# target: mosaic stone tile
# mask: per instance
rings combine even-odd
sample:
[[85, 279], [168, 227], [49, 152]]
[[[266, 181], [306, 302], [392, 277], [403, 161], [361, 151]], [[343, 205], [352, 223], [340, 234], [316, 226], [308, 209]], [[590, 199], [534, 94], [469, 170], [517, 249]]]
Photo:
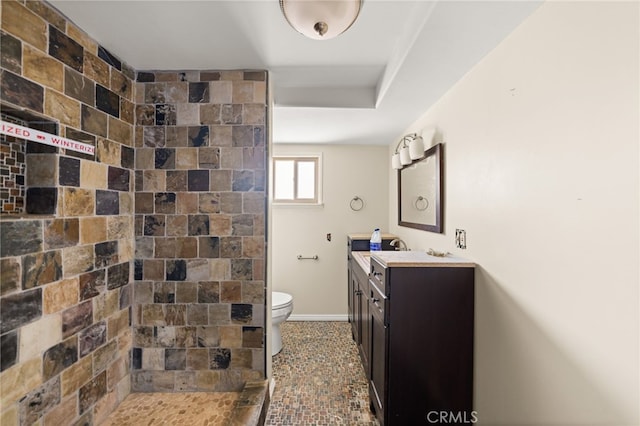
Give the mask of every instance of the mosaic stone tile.
[[220, 213], [235, 214], [242, 213], [242, 193], [222, 193], [220, 200]]
[[2, 67], [18, 74], [21, 74], [22, 54], [22, 45], [20, 40], [4, 32], [0, 32], [0, 64]]
[[235, 303], [231, 305], [231, 319], [232, 323], [237, 324], [248, 324], [252, 322], [253, 314], [253, 306], [250, 304], [235, 304]]
[[247, 348], [261, 348], [263, 345], [263, 327], [258, 327], [242, 326], [242, 347]]
[[155, 74], [150, 72], [140, 72], [140, 71], [136, 73], [136, 81], [139, 82], [154, 82], [155, 80]]
[[132, 81], [123, 73], [112, 69], [111, 76], [111, 82], [110, 86], [111, 90], [120, 96], [127, 99], [132, 99]]
[[0, 222], [0, 257], [16, 256], [41, 251], [43, 247], [42, 230], [42, 222], [35, 220], [30, 220], [26, 221], [4, 221]]
[[129, 169], [133, 169], [135, 165], [135, 151], [133, 148], [125, 146], [121, 146], [121, 167]]
[[0, 261], [0, 296], [2, 296], [16, 292], [21, 288], [21, 263], [18, 258], [2, 258]]
[[189, 84], [189, 99], [188, 97], [189, 103], [209, 103], [209, 84], [205, 82], [193, 82]]
[[231, 278], [235, 280], [249, 280], [253, 279], [253, 269], [252, 260], [248, 259], [231, 259]]
[[187, 191], [187, 170], [169, 170], [166, 174], [166, 187], [167, 191], [172, 191], [176, 192], [181, 191]]
[[[183, 237], [187, 235], [188, 219], [188, 215], [167, 215], [166, 220], [167, 236], [179, 236]], [[193, 257], [191, 256], [177, 256], [180, 257]], [[178, 247], [178, 245], [175, 246]]]
[[186, 306], [187, 320], [187, 324], [196, 326], [201, 325], [208, 325], [209, 322], [208, 317], [208, 306], [204, 304], [190, 304]]
[[62, 278], [62, 259], [60, 251], [56, 250], [40, 253], [27, 255], [22, 258], [22, 289], [27, 289], [40, 286], [58, 280]]
[[83, 329], [89, 326], [93, 323], [93, 305], [91, 300], [79, 304], [66, 310], [62, 314], [62, 326], [63, 338], [69, 337]]
[[209, 231], [210, 219], [208, 215], [189, 215], [188, 220], [188, 235], [192, 236], [205, 235], [209, 235]]
[[63, 191], [64, 215], [67, 216], [87, 216], [92, 215], [94, 211], [95, 199], [94, 194], [92, 191], [80, 188], [67, 188], [65, 187]]
[[222, 302], [229, 303], [242, 301], [242, 283], [239, 281], [223, 281], [221, 284], [220, 298]]
[[19, 407], [21, 421], [24, 424], [33, 424], [47, 411], [59, 404], [61, 396], [60, 381], [59, 375], [55, 377], [32, 391], [20, 400]]
[[42, 288], [35, 288], [35, 289], [21, 292], [17, 294], [7, 295], [0, 299], [0, 334], [11, 331], [23, 325], [33, 321], [42, 316]]
[[250, 236], [254, 235], [254, 224], [253, 215], [242, 214], [240, 215], [235, 215], [232, 219], [232, 235], [237, 236]]
[[[242, 115], [243, 105], [239, 104], [223, 104], [220, 108], [220, 123], [211, 123], [214, 124], [230, 124], [237, 125], [242, 124]], [[246, 127], [244, 126], [234, 126], [234, 134], [235, 132], [235, 128], [240, 127]]]
[[130, 191], [130, 170], [110, 166], [108, 169], [108, 188], [112, 190], [123, 191]]
[[75, 335], [54, 346], [45, 351], [43, 358], [43, 377], [45, 381], [57, 375], [62, 371], [73, 364], [78, 360], [78, 340]]
[[180, 282], [176, 287], [176, 303], [193, 303], [197, 302], [198, 294], [198, 284], [191, 282]]
[[67, 186], [76, 186], [76, 187], [80, 185], [80, 162], [78, 159], [66, 157], [59, 157], [59, 175], [58, 179], [60, 185]]
[[95, 254], [95, 268], [103, 268], [111, 265], [117, 263], [118, 257], [118, 241], [107, 241], [105, 242], [99, 243], [94, 246]]
[[80, 44], [63, 33], [53, 26], [49, 25], [49, 42], [48, 53], [53, 57], [58, 59], [73, 69], [82, 73], [83, 69], [83, 60], [84, 49]]
[[[132, 126], [128, 123], [124, 121], [125, 119], [121, 111], [119, 118], [109, 117], [109, 121], [108, 136], [110, 139], [126, 145], [133, 145], [133, 130]], [[125, 105], [122, 102], [121, 105]]]
[[39, 112], [43, 112], [44, 108], [44, 91], [43, 87], [39, 85], [10, 72], [5, 70], [0, 70], [0, 96], [3, 100], [19, 106]]
[[156, 109], [154, 105], [144, 104], [140, 105], [136, 105], [135, 110], [136, 120], [136, 124], [140, 126], [151, 126], [155, 125]]
[[43, 301], [45, 314], [56, 312], [66, 309], [78, 303], [79, 299], [79, 285], [78, 278], [74, 278], [66, 280], [62, 280], [56, 283], [49, 285], [44, 288]]
[[183, 126], [170, 126], [165, 128], [165, 138], [166, 146], [171, 147], [188, 147], [188, 128]]
[[163, 215], [146, 215], [144, 218], [144, 235], [151, 236], [164, 236], [165, 232], [165, 219]]
[[13, 331], [0, 336], [0, 371], [3, 371], [12, 366], [16, 364], [18, 352], [18, 343], [17, 332]]
[[187, 280], [191, 281], [195, 281], [206, 280], [210, 278], [210, 265], [208, 259], [187, 259]]
[[79, 280], [79, 297], [81, 301], [95, 297], [105, 290], [106, 286], [106, 272], [103, 268], [92, 272], [80, 275]]
[[242, 254], [242, 239], [239, 237], [221, 237], [220, 240], [220, 256], [224, 258], [239, 258]]
[[83, 67], [84, 75], [88, 78], [106, 87], [109, 85], [109, 78], [110, 74], [109, 70], [109, 66], [100, 58], [87, 50], [85, 50], [84, 55], [84, 60]]
[[110, 191], [96, 190], [96, 215], [116, 215], [120, 213], [119, 204], [119, 197], [118, 192]]
[[232, 146], [237, 147], [250, 147], [254, 146], [253, 133], [254, 127], [249, 125], [245, 125], [241, 126], [234, 126], [232, 130]]
[[92, 105], [94, 101], [95, 91], [94, 87], [95, 83], [89, 78], [76, 71], [71, 68], [65, 68], [64, 75], [64, 94], [88, 105]]
[[[216, 281], [203, 281], [198, 283], [198, 303], [220, 303], [220, 283]], [[229, 311], [228, 306], [224, 305], [224, 311], [227, 312]]]
[[219, 369], [226, 369], [229, 367], [231, 360], [231, 350], [227, 348], [213, 348], [209, 350], [210, 362], [209, 367], [214, 370]]
[[143, 280], [165, 280], [165, 271], [164, 266], [165, 264], [163, 260], [151, 260], [147, 259], [143, 261]]
[[209, 170], [189, 170], [187, 178], [188, 190], [191, 191], [209, 191]]
[[186, 370], [186, 349], [165, 349], [165, 359], [164, 370]]
[[198, 253], [198, 239], [189, 237], [182, 238], [176, 238], [176, 257], [189, 259], [197, 257]]
[[179, 326], [186, 325], [186, 305], [166, 305], [166, 311], [165, 320], [167, 325], [174, 325]]
[[156, 104], [155, 107], [155, 125], [157, 126], [176, 125], [177, 115], [176, 108], [174, 104]]
[[120, 99], [118, 95], [100, 84], [96, 84], [95, 91], [95, 98], [96, 108], [114, 117], [120, 117]]
[[156, 213], [171, 214], [175, 214], [176, 206], [176, 194], [172, 192], [162, 193], [160, 192], [155, 194], [154, 201], [155, 211]]
[[23, 51], [23, 76], [31, 80], [56, 90], [62, 92], [63, 88], [63, 78], [64, 72], [62, 63], [43, 52], [25, 45]]
[[166, 260], [166, 281], [185, 281], [187, 276], [187, 270], [186, 261], [181, 259], [175, 260]]
[[118, 70], [122, 70], [122, 62], [114, 55], [102, 46], [98, 46], [98, 56], [109, 65], [117, 69]]
[[102, 425], [109, 426], [134, 425], [148, 422], [152, 424], [206, 424], [210, 426], [220, 426], [227, 425], [235, 404], [240, 395], [236, 392], [202, 392], [194, 393], [131, 393], [120, 405], [117, 411], [110, 415]]
[[[96, 153], [97, 158], [101, 163], [113, 165], [119, 165], [119, 163], [121, 152], [121, 144], [112, 141], [107, 139], [100, 138], [98, 141]], [[111, 120], [109, 118], [109, 123]]]
[[95, 377], [90, 381], [79, 389], [78, 397], [79, 407], [79, 412], [83, 413], [88, 409], [106, 393], [107, 388], [106, 370]]
[[107, 289], [111, 290], [125, 286], [129, 283], [130, 267], [130, 262], [124, 262], [117, 265], [110, 266], [108, 269], [107, 278]]
[[155, 150], [154, 164], [156, 169], [171, 169], [175, 168], [175, 149], [169, 148], [162, 148]]
[[107, 324], [103, 321], [101, 321], [92, 325], [78, 334], [78, 350], [80, 357], [84, 357], [106, 342]]
[[216, 258], [220, 257], [220, 237], [198, 237], [199, 256], [202, 258]]
[[[373, 414], [369, 411], [367, 379], [361, 366], [356, 346], [351, 337], [350, 324], [346, 322], [287, 322], [281, 324], [283, 351], [273, 358], [273, 375], [276, 382], [276, 387], [271, 399], [266, 425], [304, 424], [307, 415], [315, 419], [324, 418], [328, 424], [340, 424], [376, 426], [378, 424]], [[291, 407], [306, 407], [303, 411]]]

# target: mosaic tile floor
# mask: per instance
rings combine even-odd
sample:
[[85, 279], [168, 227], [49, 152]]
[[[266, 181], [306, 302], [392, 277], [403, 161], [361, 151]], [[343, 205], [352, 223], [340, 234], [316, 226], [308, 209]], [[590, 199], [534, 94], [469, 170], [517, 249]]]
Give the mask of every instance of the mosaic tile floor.
[[267, 415], [266, 425], [274, 426], [281, 425], [327, 426], [342, 425], [377, 426], [377, 422], [369, 410], [367, 383], [348, 322], [294, 322], [288, 321], [281, 325], [283, 344], [283, 350], [273, 358], [273, 374], [276, 384]]
[[225, 392], [207, 393], [201, 392], [199, 393], [131, 393], [118, 407], [100, 426], [128, 426], [161, 425], [226, 426], [236, 401], [241, 393]]

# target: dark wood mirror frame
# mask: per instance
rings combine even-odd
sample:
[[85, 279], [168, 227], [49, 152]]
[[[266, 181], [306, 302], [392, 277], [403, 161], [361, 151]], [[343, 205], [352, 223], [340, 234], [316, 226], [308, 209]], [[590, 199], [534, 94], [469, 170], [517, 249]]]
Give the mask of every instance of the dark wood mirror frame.
[[[398, 208], [398, 225], [438, 233], [442, 233], [442, 187], [443, 183], [442, 150], [442, 145], [440, 143], [428, 149], [425, 153], [425, 157], [419, 160], [414, 160], [411, 164], [406, 166], [399, 170], [397, 176]], [[423, 161], [427, 161], [428, 158], [434, 158], [434, 165], [429, 172], [429, 176], [419, 177], [426, 180], [430, 179], [433, 180], [432, 190], [434, 194], [427, 194], [425, 198], [427, 207], [433, 205], [435, 209], [435, 220], [424, 223], [413, 219], [409, 219], [407, 215], [403, 217], [402, 208], [403, 203], [402, 178], [404, 172], [405, 180], [408, 181], [406, 174], [415, 164]], [[410, 195], [405, 190], [405, 198]], [[424, 199], [418, 198], [416, 203]], [[406, 206], [407, 200], [404, 201]], [[427, 201], [432, 199], [432, 202]]]

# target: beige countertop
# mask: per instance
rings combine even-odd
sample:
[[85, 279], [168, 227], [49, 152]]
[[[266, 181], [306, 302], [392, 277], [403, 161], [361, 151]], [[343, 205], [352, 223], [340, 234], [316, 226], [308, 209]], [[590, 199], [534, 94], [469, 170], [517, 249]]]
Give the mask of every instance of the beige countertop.
[[[373, 233], [351, 233], [353, 234], [348, 234], [348, 237], [352, 239], [365, 239], [369, 240], [371, 238], [372, 234]], [[386, 239], [393, 239], [398, 238], [395, 234], [385, 233], [381, 233], [381, 238]]]
[[372, 252], [366, 251], [353, 251], [352, 253], [351, 251], [352, 256], [364, 271], [368, 274], [370, 271], [370, 253]]
[[422, 251], [381, 251], [369, 252], [365, 251], [361, 252], [351, 252], [354, 258], [367, 273], [370, 272], [370, 257], [372, 256], [381, 264], [386, 267], [475, 267], [475, 263], [461, 258], [448, 255], [444, 257], [438, 257], [430, 255]]

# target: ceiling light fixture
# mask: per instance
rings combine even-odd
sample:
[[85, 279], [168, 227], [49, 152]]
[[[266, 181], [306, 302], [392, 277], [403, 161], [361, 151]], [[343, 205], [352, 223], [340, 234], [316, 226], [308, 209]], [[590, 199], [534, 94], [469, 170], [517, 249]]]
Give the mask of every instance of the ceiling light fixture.
[[294, 29], [309, 38], [317, 40], [327, 40], [335, 37], [341, 34], [351, 27], [357, 18], [362, 7], [363, 0], [279, 0], [280, 5], [282, 12], [289, 23]]

